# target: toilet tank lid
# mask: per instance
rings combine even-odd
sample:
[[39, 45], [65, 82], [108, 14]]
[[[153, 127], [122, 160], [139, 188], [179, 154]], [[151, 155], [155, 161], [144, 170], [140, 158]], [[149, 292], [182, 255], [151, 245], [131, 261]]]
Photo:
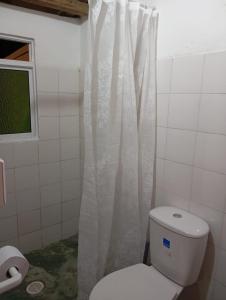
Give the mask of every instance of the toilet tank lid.
[[163, 207], [158, 207], [151, 210], [149, 215], [151, 219], [152, 219], [159, 224], [166, 228], [184, 236], [192, 238], [200, 238], [207, 235], [209, 232], [209, 225], [205, 221], [198, 217], [183, 210], [174, 207], [162, 206]]

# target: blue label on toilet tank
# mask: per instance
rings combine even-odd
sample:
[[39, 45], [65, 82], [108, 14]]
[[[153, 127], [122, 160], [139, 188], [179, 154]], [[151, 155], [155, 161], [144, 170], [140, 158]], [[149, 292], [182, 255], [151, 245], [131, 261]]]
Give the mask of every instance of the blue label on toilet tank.
[[167, 248], [170, 248], [170, 240], [169, 240], [165, 238], [163, 238], [163, 246]]

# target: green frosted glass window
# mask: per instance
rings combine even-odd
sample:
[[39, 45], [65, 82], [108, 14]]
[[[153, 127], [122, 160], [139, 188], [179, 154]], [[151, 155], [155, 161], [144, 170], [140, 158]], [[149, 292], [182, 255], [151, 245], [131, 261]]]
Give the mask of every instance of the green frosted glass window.
[[28, 38], [14, 37], [11, 35], [7, 36], [0, 33], [0, 143], [15, 141], [20, 141], [38, 138], [38, 126], [37, 103], [36, 91], [35, 68], [35, 59], [34, 40]]
[[9, 69], [0, 69], [0, 134], [9, 134], [26, 133], [31, 132], [31, 117], [30, 102], [29, 79], [29, 71]]

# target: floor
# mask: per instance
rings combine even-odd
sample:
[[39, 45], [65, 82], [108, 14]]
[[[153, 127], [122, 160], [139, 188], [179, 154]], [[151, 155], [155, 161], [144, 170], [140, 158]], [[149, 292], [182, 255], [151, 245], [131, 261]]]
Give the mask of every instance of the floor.
[[[28, 300], [32, 299], [39, 300], [75, 300], [77, 296], [77, 286], [76, 281], [77, 267], [77, 238], [73, 236], [72, 238], [55, 243], [43, 249], [33, 251], [26, 255], [25, 255], [30, 263], [30, 269], [23, 283], [16, 289], [0, 296], [0, 300]], [[44, 289], [40, 294], [33, 296], [27, 294], [26, 289], [28, 284], [36, 280], [44, 282]]]

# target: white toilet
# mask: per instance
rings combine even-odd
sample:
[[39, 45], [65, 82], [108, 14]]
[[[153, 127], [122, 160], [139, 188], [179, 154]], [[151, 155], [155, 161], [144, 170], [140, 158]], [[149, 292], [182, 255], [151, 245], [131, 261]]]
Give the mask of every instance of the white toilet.
[[172, 207], [159, 207], [150, 211], [150, 253], [152, 266], [147, 266], [143, 264], [137, 264], [112, 273], [100, 280], [92, 291], [89, 300], [176, 300], [184, 287], [194, 284], [197, 281], [205, 253], [209, 229], [208, 224], [201, 219], [183, 210]]

